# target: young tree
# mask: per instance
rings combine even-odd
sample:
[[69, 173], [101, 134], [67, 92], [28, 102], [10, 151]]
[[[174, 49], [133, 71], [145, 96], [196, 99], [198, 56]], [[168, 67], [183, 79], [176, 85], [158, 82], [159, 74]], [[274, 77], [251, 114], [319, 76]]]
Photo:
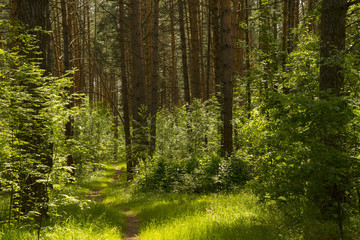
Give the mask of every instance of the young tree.
[[[47, 216], [48, 208], [47, 204], [49, 200], [48, 191], [49, 184], [46, 178], [52, 169], [52, 146], [47, 138], [45, 126], [45, 121], [41, 115], [46, 103], [46, 99], [39, 89], [41, 82], [37, 83], [34, 79], [17, 76], [18, 78], [18, 85], [23, 87], [23, 91], [28, 94], [28, 98], [19, 103], [28, 113], [20, 115], [14, 128], [15, 136], [22, 144], [18, 144], [19, 151], [22, 155], [17, 157], [23, 160], [23, 166], [28, 166], [28, 169], [23, 169], [20, 173], [22, 183], [20, 204], [21, 206], [21, 213], [25, 215], [34, 211], [39, 213], [40, 219]], [[49, 16], [49, 0], [28, 1], [12, 0], [11, 5], [11, 19], [15, 21], [20, 21], [30, 33], [35, 35], [37, 41], [34, 48], [29, 51], [23, 52], [30, 61], [39, 61], [39, 67], [47, 72], [44, 74], [49, 74], [51, 70], [50, 43], [50, 35], [46, 32], [50, 27]], [[21, 46], [21, 42], [11, 44], [14, 45], [19, 44], [23, 51], [26, 46]], [[30, 130], [29, 125], [33, 127]]]

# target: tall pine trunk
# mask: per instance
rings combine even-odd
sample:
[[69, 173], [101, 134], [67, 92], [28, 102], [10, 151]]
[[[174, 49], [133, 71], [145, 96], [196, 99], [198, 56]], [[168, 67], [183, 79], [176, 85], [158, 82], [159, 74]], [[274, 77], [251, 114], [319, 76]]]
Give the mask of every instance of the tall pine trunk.
[[231, 35], [231, 31], [232, 27], [231, 18], [232, 13], [231, 8], [231, 0], [224, 0], [220, 2], [220, 27], [221, 31], [220, 38], [220, 51], [219, 56], [222, 67], [220, 68], [223, 88], [222, 87], [223, 100], [223, 104], [222, 108], [223, 114], [223, 141], [222, 145], [224, 154], [228, 156], [232, 155], [233, 149], [233, 136], [232, 119], [233, 113], [232, 111], [233, 103], [233, 41]]
[[128, 166], [129, 179], [133, 178], [134, 168], [139, 164], [139, 160], [145, 160], [147, 152], [147, 140], [146, 125], [148, 108], [146, 109], [145, 81], [144, 65], [143, 61], [144, 57], [142, 43], [141, 0], [133, 0], [130, 5], [131, 9], [130, 19], [131, 31], [132, 66], [132, 85], [133, 89], [132, 93], [133, 107], [132, 105], [133, 117], [133, 133], [132, 148], [133, 152], [131, 162]]
[[179, 15], [180, 33], [181, 43], [182, 61], [182, 65], [184, 84], [184, 99], [186, 104], [190, 104], [190, 96], [189, 79], [188, 70], [187, 57], [186, 38], [185, 30], [184, 11], [183, 0], [178, 0]]
[[[38, 83], [30, 82], [25, 78], [20, 78], [18, 84], [24, 87], [24, 91], [31, 96], [22, 106], [26, 110], [30, 112], [28, 117], [18, 116], [15, 136], [18, 141], [24, 143], [17, 146], [22, 154], [15, 158], [20, 158], [21, 164], [24, 168], [19, 173], [21, 183], [20, 184], [21, 188], [20, 199], [13, 204], [19, 204], [20, 210], [20, 214], [26, 215], [34, 212], [38, 212], [37, 218], [41, 221], [41, 219], [48, 216], [48, 206], [49, 198], [48, 191], [49, 185], [47, 181], [48, 175], [51, 171], [53, 166], [52, 159], [52, 145], [47, 138], [44, 127], [46, 123], [42, 120], [41, 111], [45, 108], [46, 100], [37, 89], [39, 87]], [[50, 30], [50, 25], [49, 0], [27, 1], [13, 0], [11, 3], [11, 19], [22, 23], [28, 31], [36, 37], [37, 42], [34, 43], [39, 49], [22, 52], [24, 53], [30, 61], [38, 61], [41, 69], [45, 70], [45, 74], [51, 73], [50, 40], [50, 35], [44, 31]], [[22, 42], [16, 42], [22, 49]], [[35, 29], [41, 27], [40, 31]], [[31, 129], [27, 126], [31, 125]]]
[[152, 64], [153, 68], [152, 73], [152, 87], [151, 108], [151, 112], [150, 141], [150, 154], [151, 154], [155, 151], [156, 143], [156, 118], [158, 107], [158, 78], [159, 78], [158, 74], [159, 50], [158, 48], [159, 38], [158, 34], [159, 30], [159, 0], [154, 0], [153, 31], [153, 43], [152, 58], [153, 62]]

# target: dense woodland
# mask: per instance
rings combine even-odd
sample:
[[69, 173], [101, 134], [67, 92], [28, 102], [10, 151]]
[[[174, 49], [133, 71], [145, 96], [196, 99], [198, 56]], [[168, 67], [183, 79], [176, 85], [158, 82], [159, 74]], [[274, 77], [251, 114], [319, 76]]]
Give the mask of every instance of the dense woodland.
[[75, 199], [69, 189], [108, 162], [126, 162], [126, 174], [130, 192], [159, 193], [194, 194], [250, 192], [269, 210], [282, 215], [283, 226], [304, 239], [359, 239], [360, 233], [360, 0], [88, 0], [1, 0], [0, 20], [0, 233], [23, 226], [35, 227], [40, 232], [45, 222], [57, 217], [57, 209], [68, 199]]

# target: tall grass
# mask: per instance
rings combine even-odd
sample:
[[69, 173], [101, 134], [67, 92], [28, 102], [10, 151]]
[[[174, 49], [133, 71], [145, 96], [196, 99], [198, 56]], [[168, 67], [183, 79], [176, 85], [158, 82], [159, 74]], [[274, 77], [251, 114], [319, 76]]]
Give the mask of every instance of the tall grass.
[[[73, 184], [65, 186], [54, 186], [53, 195], [53, 203], [56, 207], [51, 207], [51, 212], [52, 216], [51, 220], [43, 223], [40, 232], [40, 239], [49, 240], [85, 240], [89, 239], [94, 240], [118, 240], [123, 238], [124, 234], [126, 215], [121, 211], [103, 203], [104, 197], [94, 200], [90, 200], [85, 196], [95, 190], [103, 188], [112, 182], [115, 171], [112, 165], [108, 164], [101, 167], [99, 171], [87, 176]], [[5, 224], [0, 230], [0, 239], [5, 240], [31, 240], [38, 239], [38, 229], [30, 225], [20, 224], [9, 229]], [[3, 200], [0, 197], [0, 202]]]
[[130, 209], [136, 214], [140, 221], [140, 231], [139, 236], [141, 240], [169, 240], [173, 239], [184, 240], [216, 239], [229, 240], [239, 239], [244, 240], [280, 240], [301, 239], [285, 227], [280, 218], [266, 210], [265, 206], [259, 203], [254, 195], [245, 191], [237, 193], [225, 194], [208, 194], [204, 195], [196, 194], [160, 193], [156, 194], [148, 193], [131, 193], [130, 189], [121, 182], [104, 190], [108, 197], [104, 201], [111, 206], [123, 209]]
[[[173, 239], [184, 240], [217, 240], [232, 240], [236, 239], [247, 240], [281, 240], [302, 239], [292, 231], [284, 223], [282, 218], [266, 210], [265, 206], [259, 203], [252, 193], [245, 191], [235, 193], [209, 194], [149, 193], [134, 193], [126, 181], [125, 169], [123, 170], [122, 179], [114, 184], [110, 184], [115, 171], [111, 165], [107, 165], [98, 172], [71, 186], [67, 186], [66, 191], [58, 191], [66, 195], [72, 190], [74, 198], [70, 198], [57, 206], [53, 211], [54, 217], [52, 221], [44, 223], [40, 233], [40, 239], [59, 240], [69, 239], [76, 240], [114, 240], [123, 239], [126, 226], [126, 217], [122, 210], [129, 210], [136, 214], [140, 222], [139, 236], [141, 240], [169, 240]], [[24, 240], [37, 239], [37, 230], [28, 226], [18, 226], [12, 229], [0, 229], [0, 239], [9, 240]], [[86, 194], [101, 187], [105, 187], [102, 191], [102, 197], [94, 201], [86, 199]]]

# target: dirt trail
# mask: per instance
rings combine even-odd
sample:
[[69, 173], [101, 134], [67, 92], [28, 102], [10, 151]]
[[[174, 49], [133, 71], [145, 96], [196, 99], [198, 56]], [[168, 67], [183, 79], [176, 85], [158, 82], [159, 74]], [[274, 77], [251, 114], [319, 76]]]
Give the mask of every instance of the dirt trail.
[[[138, 236], [139, 222], [135, 215], [129, 211], [123, 210], [122, 210], [127, 217], [126, 223], [125, 240], [137, 240]], [[101, 193], [100, 193], [103, 188], [101, 188], [95, 190], [87, 196], [90, 199], [97, 199], [101, 197]], [[118, 166], [114, 165], [113, 165], [116, 171], [116, 172], [113, 178], [112, 183], [114, 183], [120, 179], [121, 174], [121, 170]]]
[[127, 217], [126, 227], [125, 240], [136, 240], [138, 239], [138, 235], [139, 222], [135, 215], [128, 211], [124, 211], [128, 218]]

